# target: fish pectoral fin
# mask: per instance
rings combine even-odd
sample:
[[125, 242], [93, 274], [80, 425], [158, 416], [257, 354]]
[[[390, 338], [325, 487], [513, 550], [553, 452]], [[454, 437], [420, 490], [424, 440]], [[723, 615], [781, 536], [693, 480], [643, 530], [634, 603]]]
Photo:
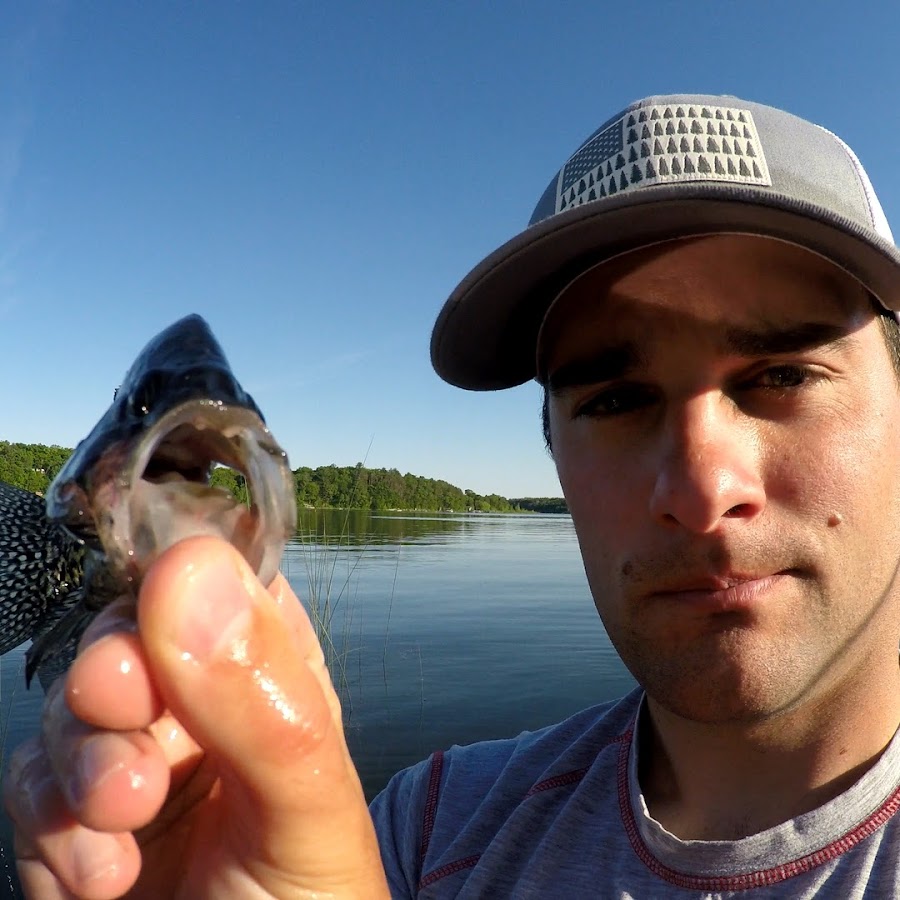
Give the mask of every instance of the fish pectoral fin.
[[[86, 609], [82, 601], [74, 606], [48, 630], [34, 638], [25, 656], [25, 673], [26, 687], [30, 687], [30, 683], [36, 671], [41, 671], [41, 682], [46, 690], [55, 678], [69, 667], [77, 654], [78, 643], [84, 631], [97, 612]], [[43, 677], [45, 670], [53, 675], [48, 678]]]

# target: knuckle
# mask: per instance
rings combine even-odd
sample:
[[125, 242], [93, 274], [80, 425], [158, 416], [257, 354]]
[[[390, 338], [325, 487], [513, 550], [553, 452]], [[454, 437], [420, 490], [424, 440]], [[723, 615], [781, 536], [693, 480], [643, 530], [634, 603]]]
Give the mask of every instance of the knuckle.
[[38, 739], [31, 739], [17, 748], [10, 760], [8, 772], [3, 784], [3, 799], [7, 812], [18, 828], [30, 833], [37, 829], [47, 817], [49, 810], [58, 794], [57, 782], [45, 750]]

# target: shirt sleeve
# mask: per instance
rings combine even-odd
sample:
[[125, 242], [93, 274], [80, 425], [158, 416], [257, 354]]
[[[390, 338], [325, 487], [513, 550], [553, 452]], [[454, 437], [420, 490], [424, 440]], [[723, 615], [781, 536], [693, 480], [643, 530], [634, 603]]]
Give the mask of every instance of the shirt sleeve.
[[430, 758], [396, 774], [380, 794], [369, 805], [378, 840], [383, 864], [393, 900], [410, 900], [418, 895], [422, 862], [422, 830], [426, 796], [431, 763]]

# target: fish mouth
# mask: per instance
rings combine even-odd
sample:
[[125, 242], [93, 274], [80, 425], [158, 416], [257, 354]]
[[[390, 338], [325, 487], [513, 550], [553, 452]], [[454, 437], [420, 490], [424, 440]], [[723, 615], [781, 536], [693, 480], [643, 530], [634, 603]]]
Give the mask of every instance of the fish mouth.
[[[90, 490], [94, 529], [110, 568], [123, 574], [129, 587], [140, 581], [152, 562], [169, 547], [191, 536], [212, 535], [228, 541], [242, 553], [263, 584], [269, 585], [277, 573], [284, 546], [297, 527], [293, 477], [286, 456], [255, 410], [204, 399], [184, 402], [161, 416], [124, 455], [115, 452], [108, 465], [101, 460]], [[247, 503], [239, 502], [228, 489], [210, 484], [211, 473], [221, 464], [243, 476], [250, 495]]]

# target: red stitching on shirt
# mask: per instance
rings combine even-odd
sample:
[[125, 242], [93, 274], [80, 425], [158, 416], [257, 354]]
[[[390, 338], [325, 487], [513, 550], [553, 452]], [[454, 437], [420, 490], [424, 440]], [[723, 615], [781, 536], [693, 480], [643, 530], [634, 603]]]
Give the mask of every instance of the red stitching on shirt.
[[[420, 856], [420, 865], [423, 863], [434, 825], [443, 760], [443, 751], [437, 751], [433, 755], [425, 808]], [[538, 793], [577, 782], [582, 779], [590, 767], [586, 767], [550, 777], [533, 785], [523, 797], [523, 801]], [[419, 889], [423, 889], [441, 879], [464, 869], [474, 867], [480, 859], [481, 854], [475, 854], [447, 864], [431, 872], [420, 880]], [[618, 742], [628, 742], [633, 731], [629, 730], [606, 742], [597, 749], [596, 756], [600, 755], [606, 748]]]
[[420, 850], [420, 865], [424, 862], [434, 825], [436, 814], [441, 775], [443, 766], [443, 751], [439, 750], [432, 754], [429, 782], [424, 810], [422, 830], [422, 838]]
[[686, 889], [712, 891], [739, 891], [764, 886], [770, 886], [809, 871], [846, 853], [887, 823], [900, 808], [900, 786], [869, 817], [842, 836], [824, 847], [806, 856], [772, 868], [733, 876], [691, 876], [672, 869], [658, 861], [641, 838], [631, 805], [628, 780], [629, 741], [623, 744], [619, 754], [617, 780], [620, 810], [627, 835], [635, 853], [648, 869], [669, 883]]
[[580, 769], [554, 776], [537, 783], [530, 788], [524, 797], [526, 799], [540, 792], [560, 787], [580, 781], [588, 770], [588, 766]]
[[430, 873], [420, 881], [419, 888], [421, 890], [441, 879], [464, 869], [474, 867], [480, 859], [481, 853], [460, 859], [439, 868]]
[[[556, 775], [534, 784], [525, 795], [525, 799], [544, 791], [579, 782], [589, 770], [590, 766]], [[628, 731], [611, 739], [597, 749], [597, 757], [608, 747], [629, 737], [632, 732]]]

